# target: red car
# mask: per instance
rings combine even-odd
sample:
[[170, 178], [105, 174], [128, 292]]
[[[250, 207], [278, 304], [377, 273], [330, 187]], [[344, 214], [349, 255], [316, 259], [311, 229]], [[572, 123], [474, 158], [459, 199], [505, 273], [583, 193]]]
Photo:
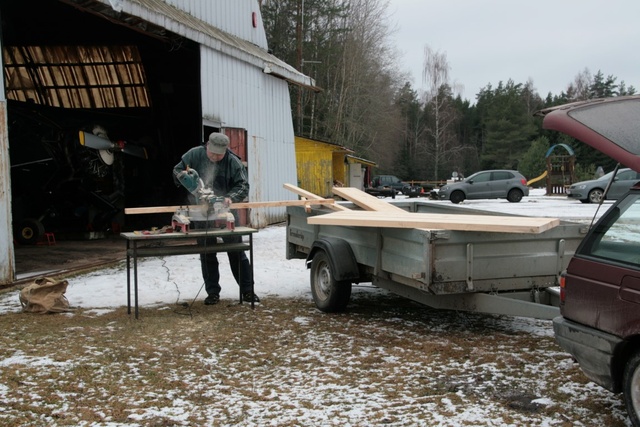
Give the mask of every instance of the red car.
[[[629, 417], [634, 426], [640, 427], [640, 182], [636, 184], [608, 210], [587, 234], [568, 265], [561, 284], [561, 315], [552, 321], [557, 342], [576, 359], [585, 375], [594, 382], [611, 391], [623, 393]], [[544, 116], [543, 127], [565, 133], [595, 148], [635, 171], [640, 173], [640, 96], [629, 96], [586, 101], [543, 110], [536, 114]]]

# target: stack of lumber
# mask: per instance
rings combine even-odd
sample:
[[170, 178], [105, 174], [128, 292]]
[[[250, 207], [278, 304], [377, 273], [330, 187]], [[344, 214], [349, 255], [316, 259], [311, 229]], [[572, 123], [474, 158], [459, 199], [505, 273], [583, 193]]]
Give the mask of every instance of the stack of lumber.
[[[411, 228], [449, 230], [539, 234], [560, 224], [559, 219], [531, 217], [483, 215], [411, 213], [355, 188], [345, 187], [333, 187], [333, 193], [338, 196], [355, 204], [363, 210], [352, 210], [334, 203], [324, 205], [337, 212], [313, 216], [308, 218], [308, 224], [338, 225], [368, 227]], [[283, 185], [306, 200], [318, 200], [322, 198], [290, 184]]]

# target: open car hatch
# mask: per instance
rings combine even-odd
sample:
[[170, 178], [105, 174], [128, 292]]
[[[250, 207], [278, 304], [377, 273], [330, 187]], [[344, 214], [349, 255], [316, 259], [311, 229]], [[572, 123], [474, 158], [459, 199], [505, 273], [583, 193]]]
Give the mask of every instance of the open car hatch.
[[634, 95], [590, 100], [566, 104], [541, 110], [535, 113], [536, 116], [543, 116], [543, 128], [562, 132], [587, 144], [633, 170], [640, 173], [640, 95]]

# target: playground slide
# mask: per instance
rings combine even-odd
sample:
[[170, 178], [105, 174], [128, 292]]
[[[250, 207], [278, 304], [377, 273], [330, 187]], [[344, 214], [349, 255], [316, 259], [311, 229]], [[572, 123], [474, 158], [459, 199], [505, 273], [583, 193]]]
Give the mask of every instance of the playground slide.
[[547, 176], [548, 172], [546, 171], [537, 177], [528, 181], [527, 182], [527, 186], [528, 186], [543, 179]]

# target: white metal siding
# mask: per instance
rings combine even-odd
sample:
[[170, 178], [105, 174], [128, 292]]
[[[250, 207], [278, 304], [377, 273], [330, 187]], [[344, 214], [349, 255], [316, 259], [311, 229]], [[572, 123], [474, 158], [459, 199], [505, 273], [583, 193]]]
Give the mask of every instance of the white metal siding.
[[[233, 35], [248, 41], [264, 49], [267, 49], [267, 42], [260, 11], [259, 5], [257, 0], [164, 0], [169, 4], [188, 13], [193, 16], [207, 23]], [[252, 13], [256, 14], [256, 20], [257, 26], [255, 29], [252, 24]]]
[[[247, 155], [251, 190], [249, 196], [249, 201], [289, 200], [297, 197], [283, 188], [283, 183], [296, 183], [295, 147], [288, 84], [277, 75], [312, 87], [314, 81], [266, 52], [266, 37], [257, 0], [129, 0], [121, 2], [124, 11], [157, 24], [200, 43], [201, 47], [201, 86], [203, 122], [218, 122], [224, 127], [242, 128], [247, 130]], [[258, 227], [285, 220], [285, 208], [252, 209], [250, 219], [252, 225]], [[253, 29], [251, 17], [253, 12], [257, 13], [257, 27]], [[262, 71], [267, 66], [272, 69], [270, 75]]]
[[[247, 130], [248, 169], [250, 184], [249, 201], [290, 200], [296, 196], [282, 187], [284, 183], [296, 184], [295, 145], [288, 87], [285, 81], [268, 76], [256, 68], [207, 47], [201, 45], [201, 82], [203, 119], [221, 123], [223, 127], [243, 128]], [[252, 226], [263, 227], [272, 223], [283, 221], [285, 217], [285, 208], [252, 209], [250, 219]]]

